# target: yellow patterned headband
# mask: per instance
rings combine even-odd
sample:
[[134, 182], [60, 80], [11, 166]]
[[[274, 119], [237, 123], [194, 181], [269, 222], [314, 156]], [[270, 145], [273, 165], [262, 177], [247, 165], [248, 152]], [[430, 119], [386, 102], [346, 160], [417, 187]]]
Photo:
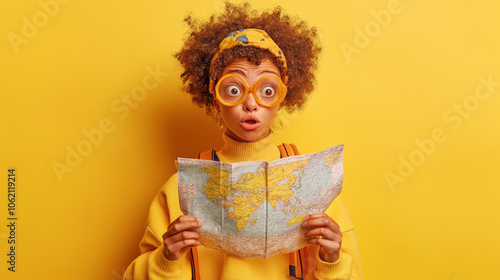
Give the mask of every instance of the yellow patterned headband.
[[[222, 51], [233, 48], [240, 45], [250, 46], [254, 46], [258, 48], [267, 50], [271, 52], [274, 56], [283, 62], [285, 70], [285, 76], [281, 78], [283, 79], [283, 84], [287, 84], [288, 76], [287, 78], [286, 72], [287, 66], [285, 57], [283, 53], [279, 47], [271, 38], [265, 31], [258, 29], [243, 29], [236, 31], [232, 32], [224, 39], [222, 41], [219, 46], [219, 49], [213, 58], [211, 64], [215, 61]], [[210, 80], [210, 92], [214, 93], [213, 92], [215, 85], [215, 81]], [[212, 71], [212, 64], [210, 68], [210, 74]]]

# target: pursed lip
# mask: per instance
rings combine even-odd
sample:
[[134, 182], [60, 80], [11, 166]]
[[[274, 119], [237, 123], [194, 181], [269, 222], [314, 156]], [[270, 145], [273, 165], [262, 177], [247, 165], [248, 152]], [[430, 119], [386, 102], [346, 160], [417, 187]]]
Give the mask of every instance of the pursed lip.
[[260, 121], [257, 117], [250, 115], [251, 116], [247, 116], [242, 119], [241, 119], [240, 123], [243, 128], [247, 130], [253, 130], [257, 129], [260, 125]]

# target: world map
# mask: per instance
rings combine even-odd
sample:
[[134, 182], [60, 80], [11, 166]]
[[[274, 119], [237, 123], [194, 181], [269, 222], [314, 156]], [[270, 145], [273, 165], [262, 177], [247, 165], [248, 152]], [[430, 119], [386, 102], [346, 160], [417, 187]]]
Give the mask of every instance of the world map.
[[300, 226], [306, 215], [324, 212], [341, 190], [343, 179], [343, 144], [317, 153], [289, 157], [270, 162], [260, 161], [241, 162], [232, 164], [213, 161], [178, 158], [178, 175], [179, 199], [182, 213], [202, 219], [203, 226], [197, 230], [200, 235], [200, 242], [205, 246], [219, 250], [227, 254], [243, 257], [267, 258], [275, 254], [291, 252], [306, 246], [303, 236], [306, 230]]

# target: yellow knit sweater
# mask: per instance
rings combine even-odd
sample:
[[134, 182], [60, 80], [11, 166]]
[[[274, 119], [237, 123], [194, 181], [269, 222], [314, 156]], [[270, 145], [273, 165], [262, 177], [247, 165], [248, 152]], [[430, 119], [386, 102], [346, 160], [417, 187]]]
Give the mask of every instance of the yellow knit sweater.
[[[124, 276], [124, 280], [161, 279], [191, 279], [191, 267], [189, 259], [185, 256], [176, 261], [170, 261], [166, 259], [163, 252], [164, 248], [162, 236], [167, 230], [169, 223], [181, 215], [178, 198], [177, 173], [166, 182], [152, 202], [146, 224], [146, 230], [140, 245], [141, 255], [130, 264]], [[289, 254], [276, 255], [266, 259], [242, 258], [226, 255], [218, 251], [202, 246], [198, 246], [200, 274], [202, 280], [217, 279], [293, 279], [288, 274]], [[339, 225], [343, 235], [340, 258], [336, 262], [332, 263], [321, 261], [317, 252], [319, 247], [310, 245], [310, 255], [306, 257], [309, 264], [309, 272], [304, 279], [363, 279], [363, 275], [356, 236], [349, 212], [341, 197], [339, 195], [326, 211]], [[259, 141], [252, 143], [245, 143], [236, 141], [224, 135], [225, 146], [217, 154], [221, 162], [231, 163], [245, 161], [260, 160], [271, 161], [279, 159], [280, 155], [279, 151], [273, 140], [273, 132], [269, 136]]]

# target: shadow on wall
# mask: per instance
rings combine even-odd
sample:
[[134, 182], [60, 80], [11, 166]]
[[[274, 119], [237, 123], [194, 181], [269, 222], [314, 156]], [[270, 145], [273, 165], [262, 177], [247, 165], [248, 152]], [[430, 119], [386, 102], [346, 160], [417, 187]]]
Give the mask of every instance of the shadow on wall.
[[113, 278], [120, 279], [115, 275], [122, 275], [130, 263], [139, 256], [139, 244], [144, 233], [144, 224], [147, 218], [151, 201], [161, 187], [176, 171], [175, 160], [179, 157], [196, 158], [199, 153], [212, 148], [217, 150], [223, 146], [222, 131], [213, 119], [205, 114], [204, 110], [191, 103], [191, 98], [174, 86], [166, 86], [154, 90], [151, 95], [160, 97], [148, 104], [148, 109], [142, 117], [141, 132], [147, 134], [142, 137], [144, 144], [143, 150], [146, 155], [153, 155], [148, 164], [152, 167], [150, 175], [154, 177], [144, 188], [134, 189], [138, 197], [145, 198], [134, 201], [136, 210], [133, 216], [127, 217], [129, 243], [125, 244], [126, 248], [119, 260], [114, 261]]
[[160, 104], [156, 109], [151, 121], [154, 125], [152, 136], [156, 141], [160, 141], [159, 145], [165, 148], [164, 153], [160, 156], [167, 160], [169, 174], [176, 173], [176, 168], [173, 161], [179, 157], [192, 158], [196, 158], [199, 153], [211, 149], [217, 149], [221, 148], [223, 144], [222, 137], [222, 131], [211, 117], [205, 114], [205, 110], [198, 107], [191, 103], [190, 97], [183, 93], [177, 92], [171, 94], [180, 95], [184, 95], [181, 102], [171, 102], [164, 104]]

